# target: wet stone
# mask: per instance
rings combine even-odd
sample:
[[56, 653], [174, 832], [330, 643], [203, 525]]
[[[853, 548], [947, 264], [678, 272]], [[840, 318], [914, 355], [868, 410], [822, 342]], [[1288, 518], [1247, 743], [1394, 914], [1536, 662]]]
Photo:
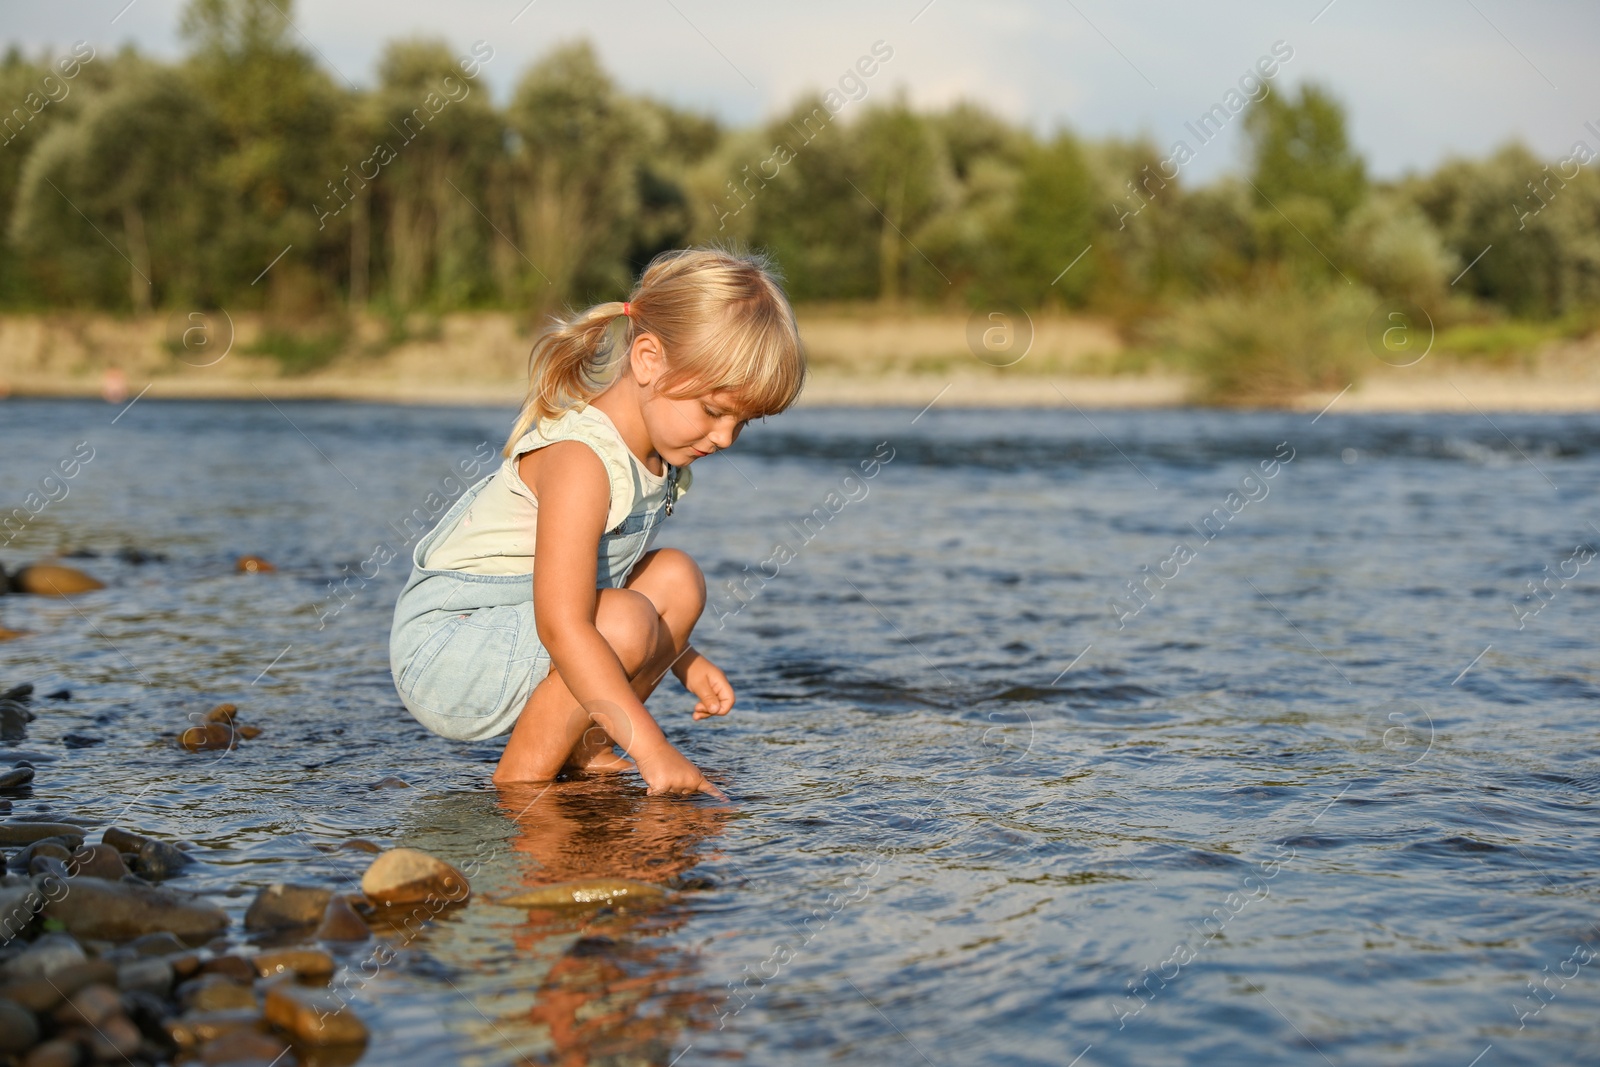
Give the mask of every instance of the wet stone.
[[212, 958], [203, 962], [198, 971], [203, 975], [216, 974], [247, 985], [257, 977], [256, 969], [252, 962], [238, 956], [229, 955]]
[[250, 931], [256, 931], [298, 926], [308, 926], [319, 922], [332, 896], [331, 890], [324, 888], [278, 883], [261, 889], [247, 911], [245, 918], [245, 928]]
[[200, 1047], [199, 1056], [202, 1063], [209, 1065], [257, 1063], [270, 1064], [274, 1067], [291, 1067], [299, 1062], [291, 1054], [285, 1055], [289, 1047], [281, 1038], [242, 1028], [218, 1037]]
[[262, 729], [257, 726], [246, 724], [237, 724], [235, 727], [236, 732], [240, 738], [248, 740], [258, 738], [262, 733]]
[[283, 974], [292, 974], [303, 981], [326, 983], [335, 970], [334, 959], [327, 953], [316, 949], [294, 948], [261, 952], [252, 959], [258, 974], [263, 978], [270, 978]]
[[23, 568], [11, 576], [11, 583], [15, 591], [29, 594], [45, 596], [67, 596], [105, 588], [104, 583], [75, 568], [49, 564], [37, 564]]
[[114, 847], [104, 844], [82, 846], [71, 854], [68, 864], [72, 873], [114, 881], [119, 880], [129, 872], [120, 855]]
[[408, 848], [397, 848], [382, 854], [368, 868], [361, 880], [361, 890], [374, 904], [389, 905], [423, 902], [431, 904], [464, 903], [470, 897], [470, 886], [464, 874], [449, 864], [425, 852]]
[[204, 941], [222, 932], [227, 926], [227, 915], [222, 909], [194, 895], [163, 888], [137, 885], [126, 881], [112, 882], [93, 878], [77, 877], [67, 880], [67, 893], [45, 904], [44, 914], [61, 922], [69, 932], [80, 936], [120, 941], [163, 930], [194, 942]]
[[26, 736], [27, 724], [35, 717], [20, 703], [13, 700], [0, 700], [0, 740], [20, 740]]
[[13, 819], [0, 823], [0, 845], [16, 846], [29, 844], [47, 838], [57, 838], [68, 843], [70, 847], [77, 847], [83, 840], [83, 828], [73, 824], [53, 822], [33, 822]]
[[15, 855], [12, 860], [13, 866], [27, 869], [35, 857], [48, 856], [65, 862], [71, 859], [72, 853], [59, 838], [45, 838], [30, 845]]
[[170, 991], [175, 977], [172, 965], [166, 960], [156, 957], [146, 957], [122, 963], [116, 969], [116, 985], [124, 992], [145, 992], [160, 997], [166, 997]]
[[270, 573], [276, 570], [275, 566], [269, 561], [262, 557], [254, 555], [246, 555], [236, 558], [235, 568], [238, 573]]
[[362, 852], [376, 855], [382, 853], [382, 847], [368, 840], [357, 838], [352, 838], [341, 843], [339, 847], [343, 849]]
[[389, 776], [372, 783], [367, 787], [371, 790], [410, 788], [409, 783], [398, 777], [394, 776]]
[[257, 1031], [261, 1018], [260, 1013], [253, 1008], [214, 1012], [189, 1012], [175, 1019], [168, 1019], [164, 1025], [168, 1038], [182, 1050], [191, 1050], [226, 1034], [242, 1030]]
[[57, 1037], [34, 1047], [21, 1062], [23, 1067], [77, 1067], [81, 1059], [81, 1048], [78, 1042], [67, 1037]]
[[238, 710], [235, 704], [224, 703], [218, 705], [206, 714], [203, 720], [204, 723], [218, 723], [231, 725], [236, 719]]
[[40, 978], [15, 980], [0, 984], [0, 997], [20, 1004], [36, 1014], [43, 1014], [54, 1008], [63, 998], [61, 993], [48, 979]]
[[207, 723], [186, 728], [179, 737], [180, 746], [191, 752], [231, 749], [236, 743], [234, 731], [231, 725], [219, 723]]
[[35, 855], [28, 864], [29, 873], [37, 877], [51, 877], [63, 881], [71, 875], [64, 862], [54, 856], [46, 855]]
[[188, 946], [173, 934], [165, 931], [159, 931], [135, 938], [126, 946], [142, 956], [163, 956], [187, 951]]
[[351, 1006], [330, 990], [302, 986], [281, 980], [270, 985], [266, 992], [265, 1013], [268, 1021], [305, 1044], [316, 1046], [361, 1044], [367, 1040], [368, 1031]]
[[0, 998], [0, 1053], [16, 1053], [31, 1047], [39, 1040], [39, 1027], [32, 1010], [12, 1000]]
[[86, 986], [71, 995], [51, 1012], [51, 1016], [60, 1026], [72, 1026], [80, 1023], [92, 1027], [99, 1027], [122, 1011], [119, 993], [109, 985], [96, 983]]
[[29, 784], [34, 780], [35, 772], [31, 766], [16, 766], [11, 769], [0, 773], [0, 789], [15, 789]]
[[146, 840], [138, 850], [136, 868], [138, 873], [148, 878], [157, 879], [169, 877], [177, 873], [194, 860], [174, 845], [152, 839]]
[[251, 988], [220, 974], [203, 974], [181, 984], [176, 991], [177, 1000], [186, 1010], [200, 1012], [222, 1011], [240, 1009], [254, 1009], [256, 1005], [255, 994]]
[[116, 980], [116, 965], [106, 960], [92, 959], [64, 967], [48, 977], [47, 982], [63, 997], [69, 997], [84, 988], [93, 985], [112, 986]]
[[115, 848], [120, 853], [132, 853], [137, 854], [141, 846], [151, 838], [115, 826], [106, 828], [102, 836], [103, 842]]
[[47, 933], [36, 940], [21, 954], [7, 963], [4, 968], [5, 977], [10, 980], [48, 977], [69, 966], [86, 962], [87, 956], [77, 939], [66, 933]]
[[368, 925], [343, 896], [334, 895], [330, 900], [314, 936], [319, 940], [332, 941], [362, 941], [372, 936]]

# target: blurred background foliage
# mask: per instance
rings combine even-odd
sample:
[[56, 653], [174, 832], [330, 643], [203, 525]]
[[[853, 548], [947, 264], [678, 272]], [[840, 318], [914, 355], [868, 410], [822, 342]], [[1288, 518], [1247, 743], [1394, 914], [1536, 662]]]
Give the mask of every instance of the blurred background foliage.
[[[1129, 342], [1122, 370], [1173, 362], [1202, 375], [1209, 398], [1272, 397], [1348, 379], [1347, 352], [1359, 349], [1364, 310], [1391, 296], [1422, 304], [1461, 355], [1500, 360], [1543, 338], [1590, 332], [1600, 300], [1600, 178], [1595, 165], [1545, 163], [1514, 143], [1484, 160], [1451, 160], [1430, 174], [1377, 182], [1349, 142], [1342, 105], [1315, 84], [1271, 92], [1241, 116], [1249, 151], [1241, 176], [1192, 185], [1146, 140], [1089, 142], [1063, 129], [1041, 137], [972, 103], [919, 112], [884, 88], [834, 118], [812, 97], [760, 129], [740, 129], [621, 90], [583, 41], [559, 46], [521, 75], [504, 107], [461, 69], [467, 53], [435, 39], [391, 42], [370, 89], [357, 89], [316, 62], [269, 0], [192, 0], [180, 26], [190, 55], [173, 65], [129, 51], [96, 56], [55, 100], [0, 148], [0, 309], [16, 312], [69, 308], [130, 312], [221, 306], [263, 313], [268, 329], [258, 347], [303, 370], [339, 351], [351, 311], [386, 315], [401, 328], [407, 312], [511, 308], [531, 323], [558, 307], [620, 297], [655, 252], [710, 241], [771, 250], [796, 300], [960, 309], [998, 302], [1110, 317]], [[11, 50], [0, 64], [0, 108], [20, 106], [50, 72], [51, 58]]]

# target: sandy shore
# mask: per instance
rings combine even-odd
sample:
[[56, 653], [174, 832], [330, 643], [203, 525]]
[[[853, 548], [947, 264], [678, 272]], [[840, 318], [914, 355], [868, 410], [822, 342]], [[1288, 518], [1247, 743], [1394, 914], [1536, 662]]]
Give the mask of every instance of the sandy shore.
[[[120, 395], [171, 398], [256, 399], [333, 399], [425, 404], [515, 405], [523, 395], [530, 335], [510, 314], [481, 313], [448, 316], [434, 323], [426, 338], [375, 347], [369, 337], [382, 335], [382, 324], [368, 323], [352, 348], [324, 369], [287, 377], [276, 359], [248, 352], [261, 330], [250, 318], [208, 320], [196, 346], [182, 344], [187, 317], [124, 319], [107, 316], [0, 316], [0, 396], [102, 396], [109, 382], [120, 381]], [[1109, 326], [1090, 320], [1040, 318], [1033, 349], [1019, 365], [998, 370], [979, 364], [965, 348], [965, 320], [958, 316], [911, 316], [811, 313], [801, 323], [813, 356], [813, 373], [801, 405], [820, 406], [1163, 408], [1187, 405], [1192, 383], [1178, 374], [1112, 375], [1092, 372], [1119, 344]], [[1297, 410], [1353, 412], [1444, 411], [1600, 411], [1600, 350], [1593, 342], [1547, 353], [1527, 369], [1498, 371], [1440, 360], [1403, 369], [1378, 365], [1347, 391], [1304, 395], [1292, 405]]]

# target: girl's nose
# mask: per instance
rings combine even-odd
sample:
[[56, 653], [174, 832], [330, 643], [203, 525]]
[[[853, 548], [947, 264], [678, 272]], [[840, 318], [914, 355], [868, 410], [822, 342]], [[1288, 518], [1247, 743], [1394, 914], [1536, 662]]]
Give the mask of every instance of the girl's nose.
[[718, 450], [726, 449], [732, 445], [734, 434], [732, 428], [719, 426], [708, 435], [708, 439], [713, 443]]

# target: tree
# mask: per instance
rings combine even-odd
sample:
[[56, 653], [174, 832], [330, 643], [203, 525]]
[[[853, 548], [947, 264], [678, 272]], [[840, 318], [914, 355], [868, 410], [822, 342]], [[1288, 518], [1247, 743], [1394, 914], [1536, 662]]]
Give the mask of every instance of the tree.
[[1325, 90], [1310, 84], [1301, 86], [1297, 102], [1291, 102], [1278, 93], [1270, 93], [1246, 110], [1244, 122], [1251, 149], [1252, 179], [1261, 197], [1280, 206], [1292, 198], [1307, 198], [1325, 203], [1339, 222], [1367, 196], [1364, 164], [1348, 143], [1343, 107]]

